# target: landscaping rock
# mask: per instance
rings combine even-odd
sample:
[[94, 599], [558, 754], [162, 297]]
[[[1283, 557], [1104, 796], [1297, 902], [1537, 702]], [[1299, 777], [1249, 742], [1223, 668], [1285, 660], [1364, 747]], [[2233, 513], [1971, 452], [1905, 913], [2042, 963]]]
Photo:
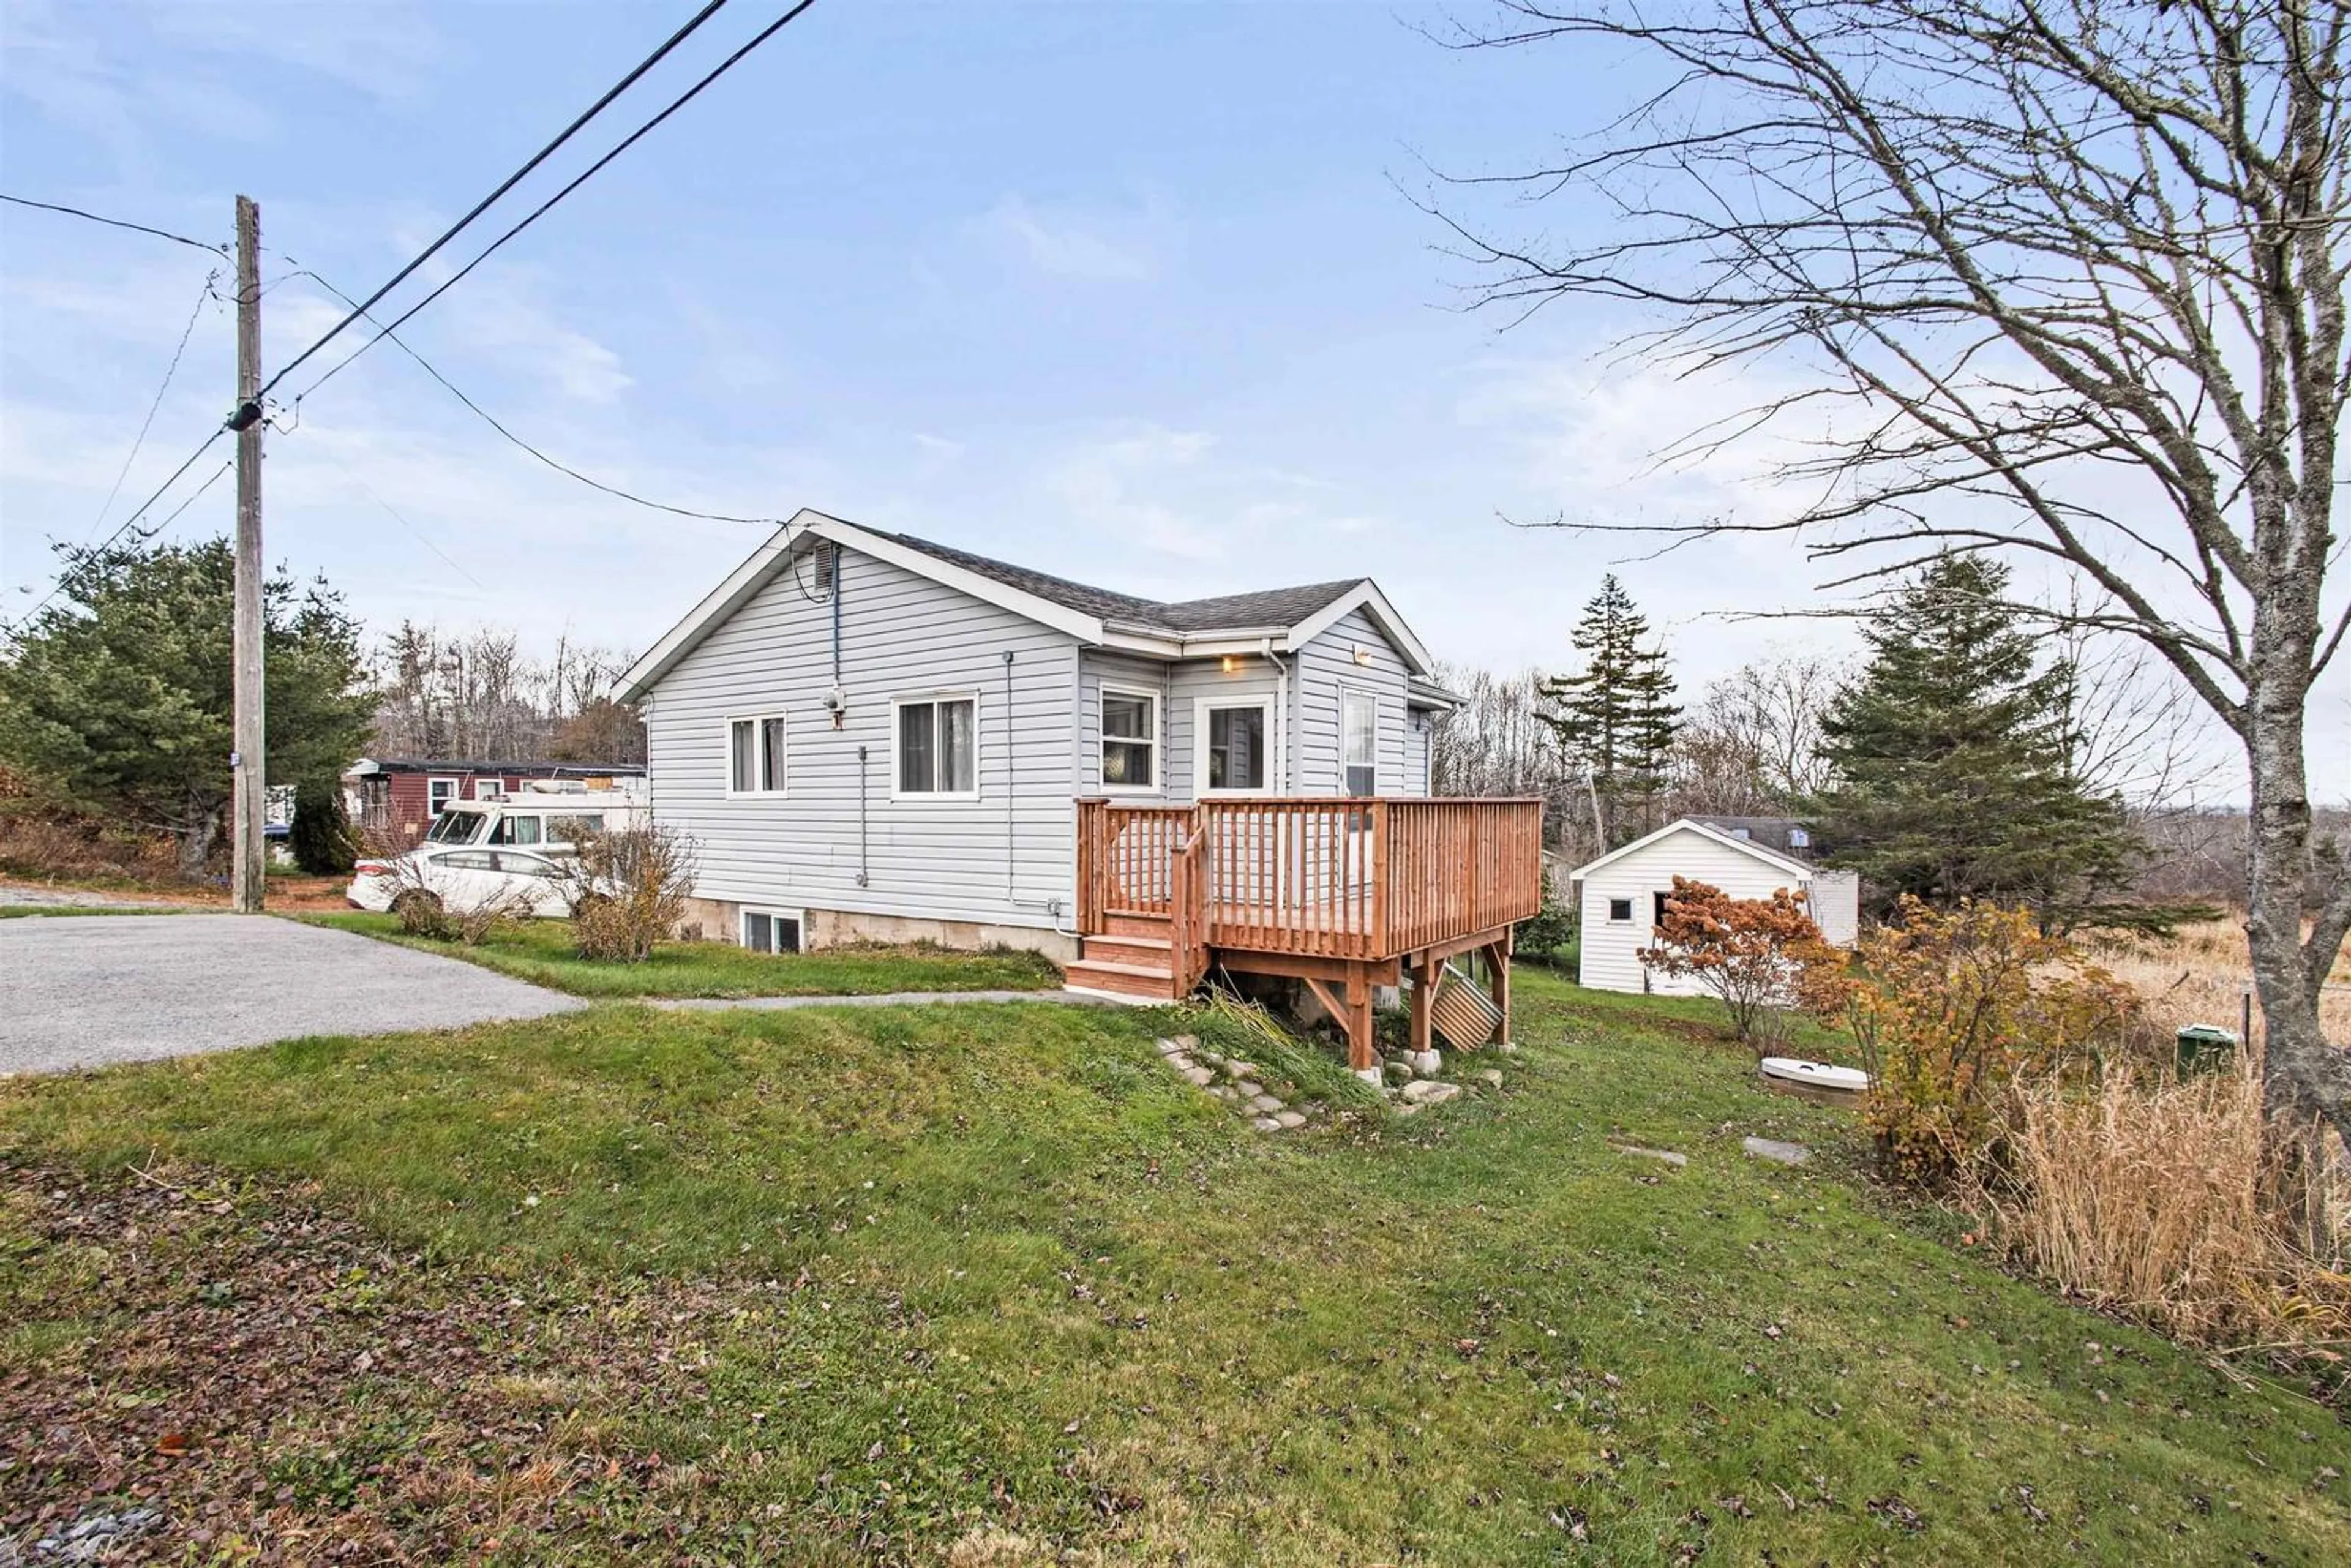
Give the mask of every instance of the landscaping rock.
[[1237, 1079], [1234, 1084], [1235, 1089], [1245, 1098], [1254, 1098], [1265, 1092], [1263, 1086], [1258, 1082], [1246, 1078]]
[[1238, 1103], [1241, 1098], [1237, 1090], [1228, 1084], [1214, 1085], [1210, 1092], [1217, 1097], [1229, 1103]]
[[1653, 1149], [1636, 1145], [1610, 1145], [1616, 1152], [1630, 1156], [1658, 1161], [1678, 1168], [1686, 1167], [1688, 1163], [1687, 1155], [1677, 1152]]
[[1185, 1049], [1173, 1040], [1164, 1038], [1155, 1041], [1155, 1049], [1164, 1056], [1171, 1056], [1180, 1052]]
[[1802, 1165], [1809, 1159], [1809, 1152], [1805, 1146], [1794, 1143], [1752, 1136], [1742, 1138], [1742, 1149], [1750, 1156], [1788, 1166]]
[[1252, 1123], [1253, 1129], [1262, 1133], [1271, 1133], [1282, 1130], [1281, 1124], [1276, 1120], [1270, 1117], [1260, 1117]]
[[1284, 1109], [1284, 1103], [1271, 1094], [1260, 1093], [1249, 1100], [1248, 1104], [1249, 1109], [1261, 1114], [1271, 1115]]
[[1505, 1040], [1494, 1043], [1493, 1049], [1503, 1056], [1516, 1056], [1520, 1048], [1512, 1041]]
[[1256, 1077], [1259, 1071], [1255, 1064], [1235, 1058], [1228, 1058], [1222, 1063], [1223, 1071], [1229, 1076], [1238, 1079]]
[[1488, 1069], [1475, 1074], [1478, 1080], [1489, 1087], [1496, 1089], [1502, 1088], [1504, 1082], [1504, 1075], [1498, 1070]]
[[1275, 1115], [1273, 1119], [1283, 1130], [1293, 1130], [1306, 1124], [1308, 1118], [1297, 1111], [1284, 1110]]
[[1181, 1074], [1187, 1082], [1204, 1088], [1215, 1082], [1216, 1074], [1206, 1067], [1195, 1066], [1184, 1071]]
[[1403, 1058], [1391, 1058], [1385, 1062], [1384, 1071], [1386, 1077], [1400, 1082], [1408, 1082], [1416, 1076], [1410, 1060]]
[[1402, 1097], [1408, 1104], [1426, 1105], [1441, 1103], [1461, 1095], [1462, 1090], [1458, 1084], [1426, 1080], [1421, 1080], [1407, 1085], [1402, 1092]]
[[1196, 1051], [1200, 1043], [1197, 1036], [1193, 1034], [1181, 1034], [1174, 1038], [1174, 1042], [1178, 1048], [1187, 1051]]

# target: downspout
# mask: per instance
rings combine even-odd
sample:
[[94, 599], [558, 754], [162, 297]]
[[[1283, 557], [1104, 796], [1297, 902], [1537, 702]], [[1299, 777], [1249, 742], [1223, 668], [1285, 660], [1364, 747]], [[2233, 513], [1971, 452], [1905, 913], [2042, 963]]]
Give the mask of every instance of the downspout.
[[841, 685], [841, 549], [836, 542], [831, 548], [831, 641], [832, 684], [837, 694]]
[[[1018, 897], [1016, 863], [1017, 790], [1013, 752], [1014, 737], [1014, 651], [1008, 649], [1001, 653], [1004, 680], [1004, 745], [1006, 766], [1006, 895], [1008, 907], [1044, 911], [1051, 918], [1056, 934], [1076, 939], [1081, 934], [1062, 927], [1061, 915], [1065, 906], [1063, 899], [1027, 900]], [[1071, 722], [1074, 727], [1078, 716], [1073, 706]]]
[[1289, 794], [1293, 776], [1291, 755], [1293, 737], [1290, 733], [1290, 689], [1295, 663], [1287, 663], [1273, 652], [1271, 636], [1266, 636], [1261, 644], [1261, 656], [1279, 672], [1276, 691], [1276, 712], [1275, 726], [1278, 746], [1271, 792], [1277, 795]]
[[857, 748], [858, 767], [858, 814], [860, 850], [859, 868], [854, 880], [860, 889], [870, 887], [868, 851], [868, 814], [867, 810], [869, 747], [861, 744]]

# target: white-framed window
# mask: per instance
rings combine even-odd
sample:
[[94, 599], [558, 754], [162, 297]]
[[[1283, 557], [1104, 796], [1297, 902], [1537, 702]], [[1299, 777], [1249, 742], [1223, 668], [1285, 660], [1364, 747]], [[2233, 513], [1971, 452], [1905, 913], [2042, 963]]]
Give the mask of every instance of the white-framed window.
[[1100, 694], [1100, 779], [1104, 792], [1155, 792], [1160, 788], [1159, 768], [1160, 698], [1155, 692], [1104, 685]]
[[1629, 898], [1611, 898], [1609, 902], [1608, 918], [1613, 923], [1630, 923], [1632, 919], [1633, 900]]
[[727, 726], [727, 794], [731, 796], [775, 795], [786, 792], [787, 728], [784, 715], [768, 714], [729, 718]]
[[473, 798], [478, 801], [493, 801], [500, 800], [504, 793], [502, 779], [497, 778], [483, 778], [475, 779], [472, 787]]
[[458, 798], [462, 779], [453, 777], [427, 777], [428, 816], [437, 818], [451, 801]]
[[977, 800], [977, 696], [973, 694], [945, 694], [893, 700], [894, 763], [893, 776], [893, 795], [930, 800]]
[[1242, 699], [1201, 698], [1196, 705], [1195, 739], [1198, 794], [1202, 795], [1261, 793], [1271, 788], [1274, 772], [1271, 749], [1276, 742], [1273, 699], [1269, 696]]
[[803, 947], [804, 915], [800, 910], [744, 908], [740, 914], [740, 946], [751, 951], [774, 954], [800, 952]]
[[1374, 692], [1343, 688], [1341, 694], [1341, 754], [1343, 793], [1354, 797], [1368, 797], [1377, 794], [1378, 699]]

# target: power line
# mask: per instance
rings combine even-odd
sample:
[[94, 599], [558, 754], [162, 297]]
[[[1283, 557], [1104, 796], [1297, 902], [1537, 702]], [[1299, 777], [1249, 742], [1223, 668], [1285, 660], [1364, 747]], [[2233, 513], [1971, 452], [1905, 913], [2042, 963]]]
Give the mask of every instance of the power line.
[[[224, 424], [214, 428], [199, 446], [136, 508], [99, 545], [85, 553], [102, 553], [112, 547], [211, 447], [229, 428]], [[46, 595], [14, 623], [21, 628], [50, 603], [65, 587], [61, 577]], [[196, 497], [192, 497], [171, 515], [174, 519]], [[214, 480], [207, 480], [196, 494], [200, 495]]]
[[316, 449], [344, 472], [382, 509], [392, 516], [423, 545], [466, 580], [486, 593], [490, 591], [487, 587], [440, 548], [431, 538], [381, 496], [366, 479], [329, 447], [321, 446]]
[[169, 388], [207, 298], [214, 298], [218, 268], [208, 273], [164, 374], [131, 447], [89, 533], [93, 538], [115, 500], [149, 434], [153, 420]]
[[[469, 410], [508, 442], [549, 467], [603, 493], [662, 512], [693, 518], [770, 527], [777, 526], [778, 518], [758, 518], [703, 511], [657, 501], [601, 482], [558, 460], [518, 435], [474, 400], [390, 328], [381, 329], [378, 338], [386, 338]], [[347, 303], [350, 298], [313, 270], [300, 267], [294, 276], [306, 277]], [[302, 398], [308, 392], [296, 399], [293, 405], [298, 421]], [[373, 325], [373, 317], [365, 318]]]
[[[465, 267], [403, 313], [367, 342], [309, 385], [301, 395], [305, 397], [440, 297], [496, 252], [700, 93], [764, 42], [808, 10], [816, 0], [800, 0], [726, 58], [683, 94], [500, 236]], [[290, 363], [262, 390], [266, 392], [294, 367]], [[324, 339], [296, 360], [297, 365], [324, 343]], [[366, 303], [372, 305], [384, 292], [381, 290]]]
[[0, 201], [22, 206], [69, 215], [109, 226], [137, 232], [181, 244], [217, 256], [228, 255], [228, 247], [224, 245], [209, 244], [184, 235], [138, 223], [109, 217], [70, 206], [37, 201], [0, 192]]
[[341, 320], [280, 370], [260, 391], [264, 396], [292, 370], [308, 359], [420, 267], [451, 240], [534, 170], [721, 8], [727, 0], [709, 0], [705, 6], [536, 153]]

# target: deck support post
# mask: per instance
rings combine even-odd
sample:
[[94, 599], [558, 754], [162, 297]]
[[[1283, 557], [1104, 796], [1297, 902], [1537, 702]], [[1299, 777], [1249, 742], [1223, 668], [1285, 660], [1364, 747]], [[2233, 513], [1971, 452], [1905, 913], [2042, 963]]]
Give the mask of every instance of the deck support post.
[[1423, 1076], [1433, 1076], [1441, 1071], [1443, 1059], [1434, 1041], [1433, 1009], [1437, 988], [1442, 978], [1444, 960], [1423, 956], [1414, 963], [1411, 1001], [1411, 1025], [1408, 1048], [1414, 1071]]
[[1490, 996], [1500, 1016], [1493, 1039], [1497, 1042], [1508, 1043], [1512, 1040], [1510, 1018], [1510, 970], [1513, 947], [1513, 931], [1506, 926], [1500, 938], [1489, 948], [1486, 955], [1489, 977]]
[[1372, 986], [1368, 976], [1360, 966], [1351, 972], [1345, 982], [1345, 1024], [1349, 1046], [1349, 1066], [1360, 1076], [1377, 1073], [1378, 1069], [1372, 1005]]

